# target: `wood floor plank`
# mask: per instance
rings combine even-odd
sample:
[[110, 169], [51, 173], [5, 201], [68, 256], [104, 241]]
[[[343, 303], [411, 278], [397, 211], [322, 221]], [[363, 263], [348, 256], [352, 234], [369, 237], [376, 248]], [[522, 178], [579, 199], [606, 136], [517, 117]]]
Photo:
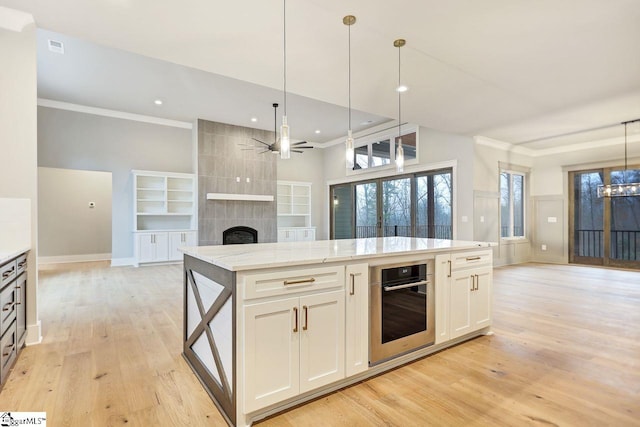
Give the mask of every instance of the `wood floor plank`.
[[[494, 336], [480, 337], [261, 421], [262, 426], [640, 426], [640, 328], [640, 272], [566, 265], [526, 264], [499, 268], [494, 270]], [[53, 426], [226, 426], [224, 420], [182, 357], [182, 271], [179, 265], [132, 268], [113, 268], [100, 264], [40, 272], [39, 306], [43, 329], [43, 344], [24, 349], [0, 395], [0, 410], [46, 411]]]

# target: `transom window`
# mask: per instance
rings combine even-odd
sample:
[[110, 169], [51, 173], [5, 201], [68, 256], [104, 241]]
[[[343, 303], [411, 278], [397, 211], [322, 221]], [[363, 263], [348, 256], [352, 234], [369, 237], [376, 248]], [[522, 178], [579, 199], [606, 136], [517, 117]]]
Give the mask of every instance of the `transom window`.
[[[384, 132], [380, 132], [362, 138], [356, 144], [354, 151], [353, 171], [360, 171], [375, 168], [392, 168], [395, 162], [395, 155], [399, 139], [394, 127]], [[417, 160], [417, 128], [409, 125], [407, 130], [402, 133], [402, 142], [405, 158], [405, 164], [410, 163]]]

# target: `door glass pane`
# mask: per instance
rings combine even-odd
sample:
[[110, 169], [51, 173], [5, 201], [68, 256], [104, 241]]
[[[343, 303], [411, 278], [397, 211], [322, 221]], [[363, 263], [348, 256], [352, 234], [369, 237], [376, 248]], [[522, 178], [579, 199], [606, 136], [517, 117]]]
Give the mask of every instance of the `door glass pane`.
[[383, 236], [411, 236], [411, 178], [403, 178], [399, 179], [383, 181], [382, 186], [382, 202]]
[[353, 238], [353, 226], [352, 222], [353, 214], [352, 191], [352, 186], [350, 185], [336, 186], [332, 187], [333, 230], [333, 239], [344, 239]]
[[500, 175], [500, 207], [501, 229], [501, 237], [510, 237], [511, 229], [511, 217], [510, 213], [511, 193], [511, 185], [510, 174], [506, 172], [502, 172]]
[[[640, 197], [611, 197], [611, 224], [610, 247], [610, 254], [609, 258], [619, 260], [636, 261], [640, 261]], [[640, 170], [615, 171], [611, 171], [611, 185], [622, 185], [626, 183], [635, 183], [640, 182]]]
[[373, 237], [377, 237], [377, 186], [375, 182], [371, 182], [369, 183], [357, 184], [355, 187], [356, 201], [356, 238]]
[[416, 224], [415, 237], [420, 237], [424, 238], [431, 237], [429, 228], [430, 190], [430, 186], [429, 182], [431, 181], [430, 176], [418, 176], [416, 179]]
[[372, 163], [372, 167], [375, 167], [390, 164], [390, 142], [391, 141], [387, 140], [372, 143], [372, 157], [371, 161]]
[[443, 239], [452, 239], [452, 174], [449, 172], [433, 175], [434, 195], [434, 234], [428, 237]]
[[603, 199], [597, 197], [597, 186], [602, 185], [603, 181], [601, 173], [597, 172], [587, 172], [585, 173], [575, 173], [574, 179], [574, 256], [584, 257], [603, 258], [603, 253], [604, 209]]

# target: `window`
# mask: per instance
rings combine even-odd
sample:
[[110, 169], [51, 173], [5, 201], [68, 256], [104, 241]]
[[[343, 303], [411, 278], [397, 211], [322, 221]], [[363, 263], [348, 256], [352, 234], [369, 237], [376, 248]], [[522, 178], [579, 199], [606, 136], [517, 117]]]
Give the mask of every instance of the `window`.
[[[398, 141], [396, 128], [392, 128], [382, 132], [380, 132], [360, 138], [354, 150], [354, 163], [353, 171], [357, 171], [374, 168], [390, 168], [394, 167], [395, 157]], [[417, 160], [417, 127], [411, 127], [402, 136], [402, 141], [406, 163]]]
[[453, 169], [442, 169], [400, 176], [333, 185], [330, 190], [332, 203], [330, 235], [332, 239], [380, 237], [387, 236], [403, 236], [448, 239], [453, 239], [452, 205], [453, 193]]
[[525, 195], [525, 175], [522, 173], [503, 170], [500, 175], [500, 206], [501, 238], [523, 238], [525, 235], [525, 228], [524, 224], [525, 218], [525, 207], [524, 203]]

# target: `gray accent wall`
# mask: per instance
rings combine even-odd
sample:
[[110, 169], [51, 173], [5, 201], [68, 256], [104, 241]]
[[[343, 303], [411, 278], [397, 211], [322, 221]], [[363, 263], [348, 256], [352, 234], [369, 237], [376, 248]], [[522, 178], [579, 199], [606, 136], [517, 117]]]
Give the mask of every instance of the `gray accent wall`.
[[[260, 153], [265, 150], [253, 138], [268, 142], [273, 141], [274, 136], [273, 132], [202, 120], [198, 120], [197, 126], [198, 140], [198, 205], [199, 245], [222, 245], [222, 232], [230, 227], [239, 226], [247, 226], [258, 230], [258, 243], [273, 242], [277, 241], [276, 204], [275, 200], [277, 188], [277, 155], [270, 152]], [[270, 195], [274, 196], [274, 202], [210, 200], [206, 199], [206, 193], [220, 193]]]
[[[38, 171], [38, 202], [39, 218], [38, 239], [39, 243], [38, 252], [39, 257], [66, 257], [70, 260], [79, 259], [85, 260], [98, 259], [110, 259], [112, 243], [112, 174], [108, 172], [85, 171], [40, 167]], [[93, 207], [88, 206], [93, 203]]]
[[44, 167], [112, 172], [112, 259], [130, 259], [133, 255], [133, 188], [131, 169], [171, 172], [193, 173], [191, 129], [187, 129], [103, 116], [44, 107], [38, 107], [38, 166]]

